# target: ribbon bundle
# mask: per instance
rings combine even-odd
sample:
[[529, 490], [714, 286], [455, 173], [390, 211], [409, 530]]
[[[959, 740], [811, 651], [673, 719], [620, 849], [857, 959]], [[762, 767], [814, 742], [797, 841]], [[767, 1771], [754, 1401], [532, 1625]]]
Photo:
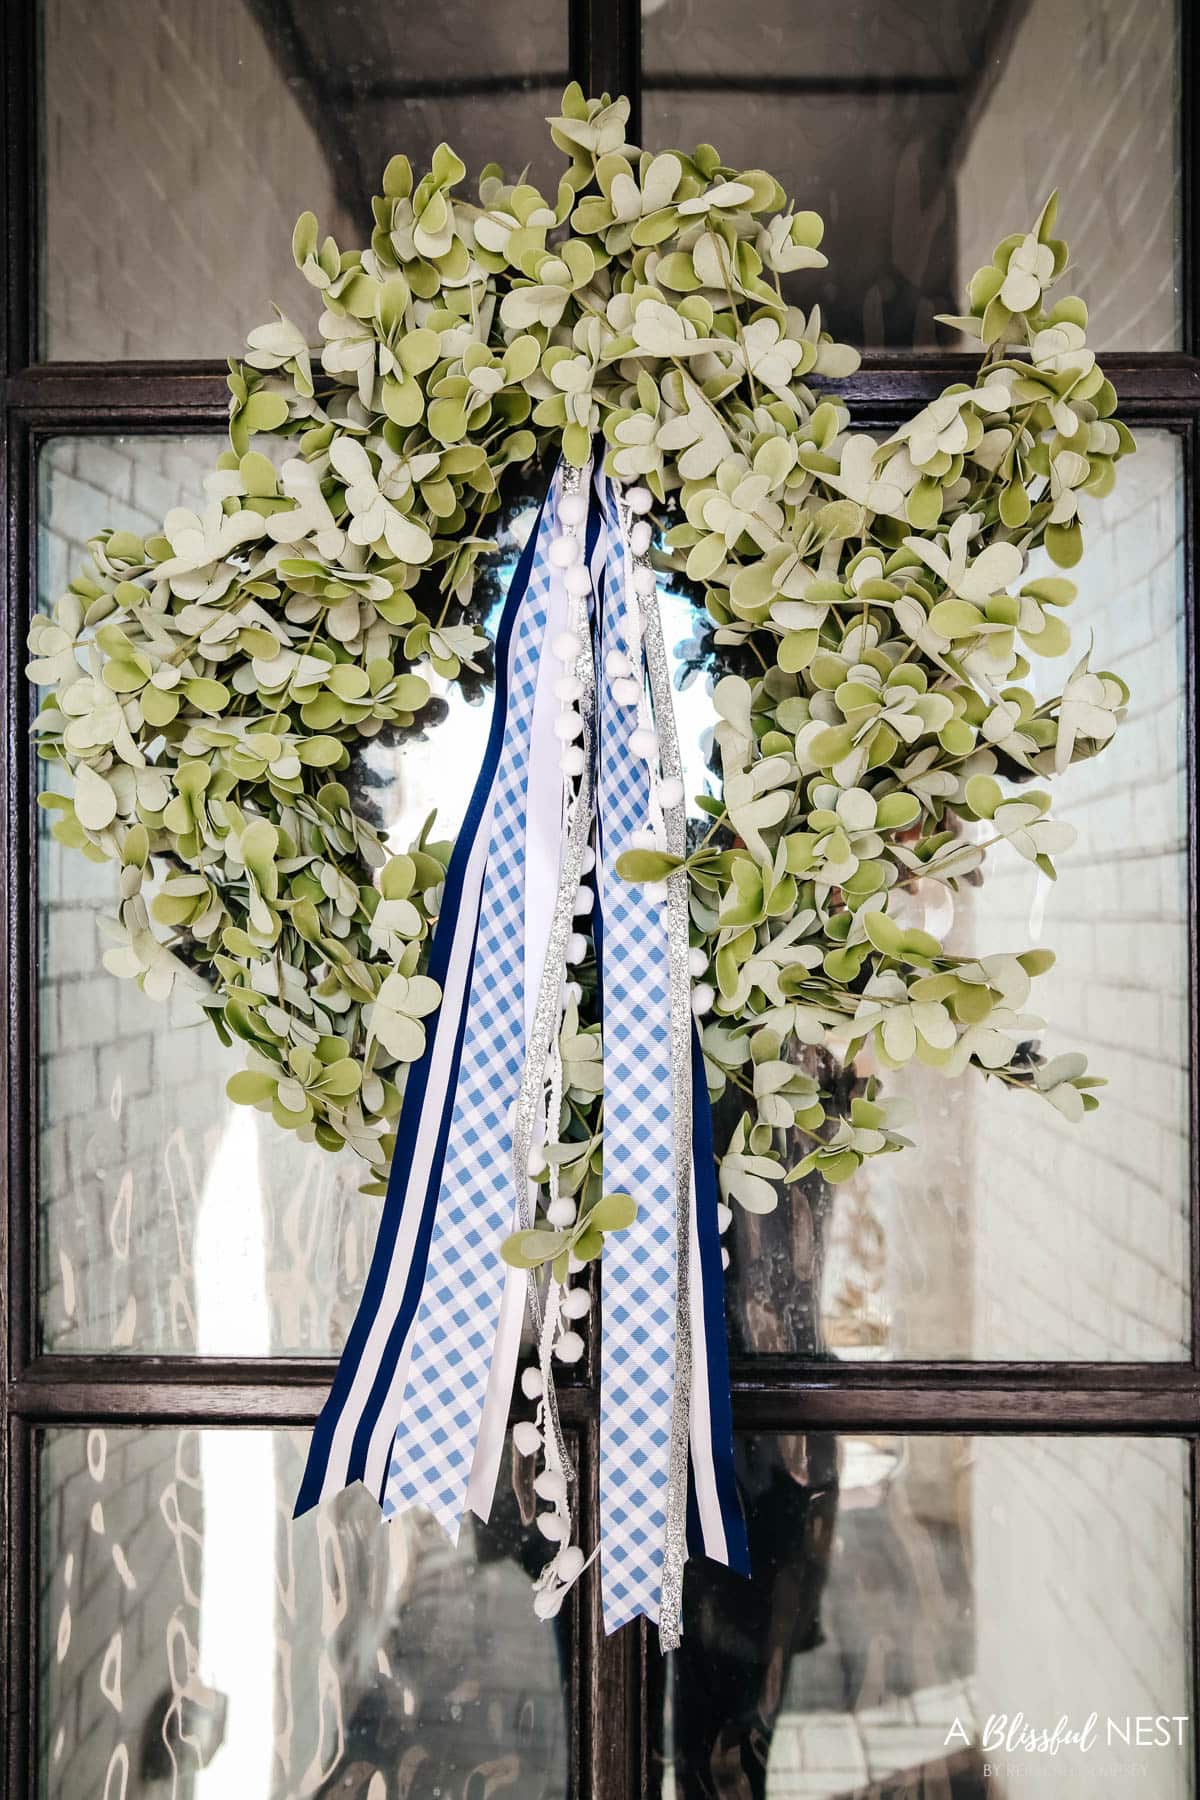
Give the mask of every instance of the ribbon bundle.
[[[465, 1511], [489, 1517], [526, 1317], [537, 1342], [538, 1362], [521, 1376], [538, 1418], [515, 1429], [517, 1451], [541, 1456], [539, 1529], [558, 1548], [538, 1581], [537, 1611], [549, 1617], [590, 1559], [572, 1542], [574, 1478], [559, 1425], [552, 1369], [579, 1360], [588, 1299], [573, 1258], [564, 1280], [504, 1265], [498, 1249], [510, 1231], [573, 1226], [576, 1203], [557, 1192], [552, 1153], [563, 1105], [559, 1034], [590, 924], [600, 990], [604, 1093], [603, 1190], [633, 1195], [637, 1217], [605, 1239], [601, 1295], [600, 1557], [605, 1627], [610, 1632], [640, 1614], [657, 1621], [666, 1648], [680, 1641], [683, 1562], [694, 1552], [746, 1570], [746, 1539], [733, 1480], [721, 1258], [708, 1101], [691, 1009], [686, 876], [680, 870], [659, 887], [622, 882], [614, 865], [624, 849], [652, 844], [681, 856], [686, 849], [683, 783], [649, 542], [648, 493], [622, 493], [603, 475], [560, 466], [512, 579], [496, 638], [496, 705], [483, 764], [449, 868], [428, 967], [443, 997], [424, 1055], [409, 1073], [384, 1210], [362, 1302], [313, 1438], [296, 1514], [358, 1479], [378, 1496], [386, 1516], [410, 1504], [428, 1507], [453, 1536]], [[548, 1205], [537, 1216], [548, 1161]]]

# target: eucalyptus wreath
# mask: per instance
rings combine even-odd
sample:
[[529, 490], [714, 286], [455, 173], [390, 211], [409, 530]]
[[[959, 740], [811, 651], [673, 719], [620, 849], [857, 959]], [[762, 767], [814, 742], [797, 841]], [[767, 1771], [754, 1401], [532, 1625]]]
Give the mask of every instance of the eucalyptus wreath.
[[[207, 479], [203, 510], [173, 509], [153, 536], [106, 529], [90, 542], [91, 562], [29, 633], [39, 753], [70, 772], [70, 793], [43, 793], [57, 839], [121, 871], [104, 964], [157, 999], [191, 988], [222, 1038], [248, 1047], [228, 1093], [331, 1151], [349, 1144], [384, 1182], [407, 1068], [420, 1055], [440, 991], [423, 970], [451, 846], [428, 824], [405, 854], [391, 855], [350, 781], [363, 741], [428, 719], [432, 681], [479, 683], [489, 654], [476, 591], [509, 471], [558, 453], [582, 467], [597, 445], [612, 478], [649, 487], [659, 510], [658, 565], [701, 586], [722, 672], [713, 694], [721, 794], [697, 799], [710, 818], [685, 859], [709, 1092], [740, 1091], [735, 1123], [718, 1150], [724, 1199], [768, 1211], [784, 1183], [815, 1168], [833, 1182], [904, 1142], [894, 1104], [869, 1081], [846, 1106], [814, 1045], [891, 1070], [916, 1060], [954, 1076], [968, 1066], [1041, 1096], [1072, 1120], [1097, 1103], [1083, 1056], [1039, 1057], [1027, 997], [1050, 952], [1017, 948], [966, 958], [904, 922], [896, 896], [919, 881], [958, 889], [1002, 840], [1050, 877], [1072, 830], [1050, 816], [1049, 781], [1107, 744], [1129, 698], [1123, 681], [1079, 655], [1051, 700], [1029, 686], [1032, 659], [1067, 656], [1072, 581], [1028, 567], [1039, 547], [1062, 570], [1081, 556], [1080, 500], [1106, 494], [1132, 441], [1086, 338], [1083, 301], [1047, 296], [1068, 264], [1052, 197], [1031, 229], [1005, 238], [970, 284], [968, 313], [949, 322], [982, 344], [975, 382], [955, 383], [883, 442], [855, 430], [834, 385], [859, 359], [783, 293], [783, 277], [824, 268], [818, 215], [794, 210], [770, 173], [727, 168], [711, 145], [651, 155], [625, 143], [629, 104], [569, 88], [549, 130], [567, 162], [554, 199], [490, 165], [472, 202], [460, 194], [465, 165], [443, 144], [419, 180], [403, 155], [386, 166], [368, 248], [344, 251], [305, 213], [293, 233], [294, 261], [320, 297], [319, 344], [282, 313], [250, 334], [245, 361], [231, 363], [229, 445]], [[587, 970], [563, 1025], [559, 1190], [588, 1202], [599, 1196], [601, 1042]], [[660, 881], [678, 859], [634, 849], [620, 863], [626, 879]]]

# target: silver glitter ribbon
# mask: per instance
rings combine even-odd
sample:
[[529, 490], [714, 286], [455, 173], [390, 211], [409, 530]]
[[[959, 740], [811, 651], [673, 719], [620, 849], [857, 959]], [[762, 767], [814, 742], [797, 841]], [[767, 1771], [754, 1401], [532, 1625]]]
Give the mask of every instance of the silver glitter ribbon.
[[[687, 1553], [687, 1511], [692, 1354], [690, 1300], [690, 1227], [692, 1172], [692, 1018], [689, 968], [689, 905], [687, 872], [679, 867], [667, 879], [668, 936], [676, 1231], [676, 1289], [675, 1356], [664, 1552], [659, 1619], [661, 1649], [677, 1649], [682, 1637], [682, 1585]], [[663, 779], [682, 782], [683, 772], [671, 692], [671, 673], [664, 642], [653, 572], [648, 554], [636, 555], [630, 541], [632, 514], [618, 493], [619, 520], [640, 619], [642, 645], [649, 682]], [[661, 809], [668, 854], [686, 857], [686, 810], [683, 796], [675, 805]]]

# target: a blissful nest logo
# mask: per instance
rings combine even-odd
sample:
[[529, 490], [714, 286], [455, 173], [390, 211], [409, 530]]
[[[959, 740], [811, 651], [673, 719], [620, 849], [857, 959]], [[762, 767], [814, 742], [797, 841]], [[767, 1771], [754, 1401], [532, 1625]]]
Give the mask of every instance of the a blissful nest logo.
[[[1080, 1721], [1062, 1713], [1052, 1724], [1030, 1719], [1023, 1711], [989, 1714], [976, 1741], [967, 1724], [957, 1715], [945, 1736], [944, 1745], [948, 1750], [976, 1747], [987, 1757], [1002, 1759], [1018, 1757], [1031, 1759], [1020, 1767], [1007, 1759], [984, 1763], [984, 1777], [1030, 1773], [1057, 1757], [1099, 1753], [1128, 1758], [1132, 1752], [1166, 1750], [1183, 1746], [1187, 1741], [1190, 1716], [1161, 1714], [1111, 1715], [1092, 1711]], [[1120, 1772], [1132, 1774], [1149, 1773], [1148, 1762], [1123, 1761]], [[1107, 1772], [1119, 1772], [1108, 1766]]]

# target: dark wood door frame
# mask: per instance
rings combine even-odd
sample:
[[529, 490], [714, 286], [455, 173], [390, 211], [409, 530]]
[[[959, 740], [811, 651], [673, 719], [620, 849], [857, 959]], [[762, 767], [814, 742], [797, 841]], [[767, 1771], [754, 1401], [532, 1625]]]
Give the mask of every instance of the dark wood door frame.
[[[34, 0], [10, 0], [3, 12], [4, 71], [0, 190], [5, 268], [0, 353], [5, 542], [2, 562], [5, 748], [0, 794], [3, 883], [4, 1083], [8, 1104], [0, 1163], [6, 1188], [0, 1221], [0, 1408], [5, 1460], [3, 1492], [6, 1755], [0, 1785], [9, 1800], [36, 1792], [38, 1681], [33, 1639], [37, 1598], [35, 1433], [50, 1424], [305, 1424], [316, 1418], [333, 1366], [325, 1357], [214, 1360], [140, 1355], [40, 1355], [36, 1344], [36, 960], [30, 703], [23, 677], [25, 627], [35, 590], [35, 469], [39, 449], [49, 438], [83, 433], [221, 431], [226, 421], [225, 371], [219, 364], [45, 364], [37, 358], [37, 56]], [[904, 1432], [1172, 1434], [1190, 1439], [1193, 1519], [1193, 1693], [1200, 1696], [1200, 1509], [1200, 1240], [1195, 1141], [1191, 1155], [1192, 1358], [1182, 1365], [1081, 1363], [841, 1365], [772, 1357], [734, 1364], [735, 1423], [743, 1428], [801, 1431], [812, 1428]], [[1197, 887], [1195, 613], [1197, 432], [1200, 414], [1196, 281], [1200, 186], [1196, 178], [1197, 30], [1193, 7], [1183, 6], [1183, 351], [1105, 358], [1131, 426], [1159, 426], [1179, 435], [1183, 451], [1188, 692], [1191, 1118], [1197, 1118], [1196, 893]], [[592, 1587], [575, 1608], [576, 1770], [579, 1792], [596, 1800], [631, 1800], [646, 1792], [647, 1635], [632, 1628], [606, 1641]], [[634, 102], [630, 136], [637, 137], [640, 96], [640, 26], [635, 0], [569, 0], [570, 69], [588, 91], [628, 92]], [[936, 353], [874, 354], [843, 389], [861, 426], [888, 426], [973, 367], [970, 359]], [[580, 1446], [584, 1492], [594, 1510], [598, 1394], [584, 1383], [564, 1394], [564, 1412]]]

